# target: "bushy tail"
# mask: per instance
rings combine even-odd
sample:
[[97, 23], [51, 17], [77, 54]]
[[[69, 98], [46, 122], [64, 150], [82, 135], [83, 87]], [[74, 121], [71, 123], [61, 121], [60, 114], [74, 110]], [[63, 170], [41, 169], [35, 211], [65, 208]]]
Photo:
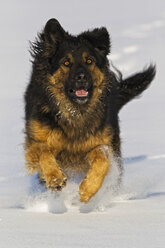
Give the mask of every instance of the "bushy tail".
[[156, 73], [156, 68], [154, 65], [150, 65], [148, 68], [141, 72], [133, 75], [123, 80], [121, 76], [121, 80], [118, 81], [118, 85], [117, 89], [118, 93], [118, 110], [119, 110], [126, 104], [134, 98], [140, 95], [143, 91], [147, 89], [151, 82], [154, 78]]

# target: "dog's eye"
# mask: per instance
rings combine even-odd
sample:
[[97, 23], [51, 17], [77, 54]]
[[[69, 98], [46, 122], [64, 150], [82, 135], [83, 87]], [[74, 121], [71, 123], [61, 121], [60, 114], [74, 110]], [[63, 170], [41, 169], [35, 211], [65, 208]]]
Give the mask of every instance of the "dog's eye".
[[70, 63], [67, 59], [64, 63], [64, 64], [67, 68], [70, 64]]
[[89, 65], [93, 63], [91, 62], [93, 62], [91, 58], [88, 58], [86, 61], [86, 63]]

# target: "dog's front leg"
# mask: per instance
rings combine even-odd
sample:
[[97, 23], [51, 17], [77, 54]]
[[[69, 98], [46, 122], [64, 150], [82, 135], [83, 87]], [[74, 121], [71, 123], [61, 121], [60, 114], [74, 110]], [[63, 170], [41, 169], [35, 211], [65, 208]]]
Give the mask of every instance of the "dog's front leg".
[[87, 159], [89, 159], [91, 166], [86, 176], [82, 182], [81, 182], [79, 190], [80, 197], [80, 201], [86, 203], [95, 195], [102, 185], [103, 181], [109, 170], [110, 166], [109, 155], [111, 152], [110, 147], [106, 146], [99, 146], [97, 147], [87, 154]]
[[52, 152], [48, 150], [43, 150], [40, 156], [40, 164], [41, 172], [46, 183], [47, 188], [50, 188], [52, 191], [57, 190], [62, 190], [62, 189], [66, 184], [67, 179], [65, 175], [62, 172], [58, 165], [53, 153]]
[[62, 189], [66, 184], [67, 179], [65, 175], [62, 172], [55, 158], [56, 152], [57, 151], [51, 151], [47, 146], [47, 145], [39, 143], [34, 143], [30, 145], [29, 145], [27, 149], [26, 155], [27, 167], [30, 174], [32, 174], [37, 171], [39, 171], [40, 176], [46, 183], [46, 187], [51, 189], [52, 191], [55, 190], [62, 190]]

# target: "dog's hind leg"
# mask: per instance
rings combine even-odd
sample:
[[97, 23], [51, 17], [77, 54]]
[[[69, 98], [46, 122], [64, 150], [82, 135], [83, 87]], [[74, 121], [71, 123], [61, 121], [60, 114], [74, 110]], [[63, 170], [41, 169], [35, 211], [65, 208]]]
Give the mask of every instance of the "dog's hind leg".
[[81, 182], [79, 190], [80, 197], [80, 201], [86, 203], [95, 195], [102, 185], [103, 182], [105, 177], [107, 174], [110, 168], [109, 153], [110, 155], [111, 151], [110, 147], [106, 146], [106, 150], [102, 148], [104, 147], [102, 146], [97, 146], [97, 147], [87, 154], [87, 158], [90, 162], [91, 166], [86, 176], [82, 182]]

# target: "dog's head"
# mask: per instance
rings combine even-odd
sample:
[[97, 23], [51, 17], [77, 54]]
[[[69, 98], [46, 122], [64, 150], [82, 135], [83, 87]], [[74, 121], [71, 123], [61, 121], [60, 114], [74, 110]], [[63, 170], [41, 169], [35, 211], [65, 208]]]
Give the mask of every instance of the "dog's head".
[[106, 57], [110, 50], [110, 42], [109, 35], [105, 27], [82, 33], [77, 36], [73, 36], [69, 34], [64, 30], [56, 19], [51, 19], [47, 22], [42, 35], [42, 39], [47, 52], [45, 52], [49, 66], [49, 81], [52, 86], [56, 89], [61, 90], [61, 94], [65, 92], [65, 94], [70, 101], [77, 104], [84, 104], [88, 102], [94, 93], [95, 89], [98, 89], [102, 83], [104, 79], [105, 73], [105, 68], [108, 68], [108, 61]]

